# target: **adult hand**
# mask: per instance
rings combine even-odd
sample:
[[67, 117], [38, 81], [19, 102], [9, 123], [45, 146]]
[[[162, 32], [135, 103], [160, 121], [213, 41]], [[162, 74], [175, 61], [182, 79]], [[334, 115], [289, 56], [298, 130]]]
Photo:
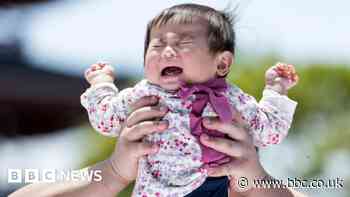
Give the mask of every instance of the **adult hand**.
[[166, 122], [150, 121], [155, 118], [159, 118], [165, 115], [167, 110], [163, 110], [159, 107], [155, 106], [158, 102], [157, 97], [144, 97], [131, 105], [131, 112], [127, 120], [125, 128], [122, 130], [114, 151], [112, 155], [108, 159], [87, 168], [90, 170], [101, 170], [102, 181], [68, 181], [49, 183], [37, 183], [28, 185], [16, 191], [9, 196], [14, 197], [39, 196], [76, 197], [103, 196], [115, 196], [132, 181], [136, 178], [138, 161], [140, 157], [157, 152], [158, 147], [154, 145], [148, 144], [142, 141], [143, 137], [151, 133], [164, 131], [168, 125]]
[[126, 180], [130, 182], [136, 179], [138, 162], [140, 157], [157, 152], [159, 147], [155, 144], [152, 145], [142, 141], [143, 138], [147, 135], [156, 132], [161, 132], [165, 130], [168, 126], [168, 121], [153, 121], [151, 120], [162, 118], [168, 111], [166, 107], [162, 107], [156, 106], [158, 102], [158, 98], [154, 96], [147, 96], [149, 97], [144, 97], [132, 104], [131, 105], [131, 112], [126, 121], [125, 126], [122, 130], [117, 142], [116, 147], [114, 152], [110, 158], [110, 160], [115, 171]]
[[229, 176], [237, 180], [242, 177], [246, 178], [251, 184], [251, 180], [265, 177], [267, 174], [260, 164], [257, 152], [252, 140], [252, 138], [248, 133], [248, 131], [239, 126], [233, 124], [227, 123], [223, 123], [216, 118], [206, 118], [203, 122], [205, 127], [209, 129], [213, 129], [226, 134], [231, 139], [225, 138], [219, 138], [211, 137], [205, 134], [201, 135], [200, 139], [203, 144], [214, 149], [218, 151], [226, 154], [231, 157], [230, 162], [221, 165], [217, 167], [207, 167], [208, 172], [209, 176], [215, 176], [213, 177], [224, 176]]
[[304, 195], [293, 190], [283, 187], [272, 189], [254, 189], [254, 180], [269, 179], [273, 179], [264, 169], [260, 163], [256, 148], [253, 143], [252, 137], [249, 135], [247, 130], [242, 127], [229, 123], [224, 123], [215, 118], [208, 118], [203, 121], [203, 125], [208, 129], [215, 130], [227, 134], [228, 138], [211, 137], [205, 134], [200, 135], [200, 139], [203, 144], [227, 155], [231, 157], [229, 162], [216, 167], [211, 167], [207, 166], [208, 174], [210, 176], [216, 177], [221, 176], [229, 176], [230, 180], [230, 195], [237, 197], [243, 196], [252, 197], [258, 196], [275, 197], [279, 196], [288, 197], [304, 197]]

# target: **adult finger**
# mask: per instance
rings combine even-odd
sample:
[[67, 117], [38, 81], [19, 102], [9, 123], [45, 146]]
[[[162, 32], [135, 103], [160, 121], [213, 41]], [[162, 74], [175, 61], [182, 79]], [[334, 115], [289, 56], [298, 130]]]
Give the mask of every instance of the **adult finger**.
[[203, 168], [207, 169], [219, 166], [225, 164], [226, 164], [232, 161], [233, 157], [225, 157], [225, 158], [215, 161], [215, 163], [208, 163], [203, 165]]
[[128, 128], [127, 132], [124, 133], [124, 137], [131, 141], [136, 141], [140, 140], [145, 136], [155, 132], [160, 132], [165, 130], [168, 126], [168, 122], [166, 121], [145, 121]]
[[201, 142], [206, 146], [207, 146], [216, 150], [220, 152], [228, 155], [234, 157], [240, 157], [245, 154], [244, 153], [246, 149], [244, 149], [244, 144], [240, 142], [229, 139], [217, 137], [211, 137], [205, 134], [202, 134], [200, 137]]
[[137, 109], [147, 106], [155, 105], [157, 104], [159, 99], [158, 100], [157, 96], [145, 96], [130, 104], [130, 109], [128, 109], [132, 112], [136, 110]]
[[160, 147], [156, 144], [152, 144], [145, 142], [136, 142], [131, 145], [135, 148], [135, 151], [133, 151], [136, 155], [134, 156], [138, 157], [143, 156], [149, 154], [153, 154], [157, 152], [158, 152], [159, 148]]
[[216, 130], [218, 131], [226, 134], [231, 138], [238, 141], [245, 141], [249, 136], [248, 132], [243, 128], [237, 126], [232, 123], [225, 123], [221, 122], [218, 118], [206, 118], [203, 120], [203, 124], [207, 129]]
[[132, 112], [127, 119], [126, 123], [127, 127], [130, 127], [142, 121], [163, 117], [167, 112], [168, 110], [168, 108], [164, 106], [146, 106], [148, 107], [143, 107]]

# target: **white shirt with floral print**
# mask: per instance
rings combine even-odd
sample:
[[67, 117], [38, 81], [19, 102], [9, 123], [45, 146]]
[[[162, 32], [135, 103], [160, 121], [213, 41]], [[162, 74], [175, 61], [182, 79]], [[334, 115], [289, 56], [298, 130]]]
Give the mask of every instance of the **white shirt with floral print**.
[[[143, 159], [140, 159], [137, 179], [134, 187], [133, 196], [147, 197], [156, 196], [176, 197], [185, 196], [197, 188], [204, 182], [207, 177], [206, 170], [202, 169], [203, 163], [201, 160], [201, 150], [198, 140], [191, 134], [190, 127], [190, 120], [189, 116], [191, 109], [191, 104], [195, 98], [194, 94], [184, 101], [173, 93], [170, 93], [144, 79], [131, 88], [127, 88], [119, 92], [116, 86], [111, 83], [102, 83], [91, 87], [84, 92], [81, 97], [81, 102], [88, 113], [90, 122], [93, 128], [103, 135], [117, 137], [128, 115], [129, 109], [129, 105], [142, 97], [153, 95], [158, 96], [160, 104], [168, 107], [169, 111], [163, 118], [169, 122], [169, 126], [166, 131], [149, 135], [145, 140], [159, 144], [160, 148], [158, 154], [150, 155]], [[223, 94], [227, 97], [235, 116], [239, 115], [245, 122], [245, 126], [253, 137], [254, 144], [259, 147], [280, 143], [287, 134], [292, 122], [294, 113], [297, 103], [286, 96], [271, 90], [264, 90], [262, 99], [258, 102], [251, 96], [245, 93], [235, 85], [228, 85], [227, 90]], [[210, 104], [208, 103], [203, 112], [202, 116], [206, 116], [210, 117], [217, 116]]]

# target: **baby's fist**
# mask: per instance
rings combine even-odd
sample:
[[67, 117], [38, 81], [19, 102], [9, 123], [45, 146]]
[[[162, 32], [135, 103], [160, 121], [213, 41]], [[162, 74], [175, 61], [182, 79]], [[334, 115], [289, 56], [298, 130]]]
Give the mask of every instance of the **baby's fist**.
[[114, 70], [112, 66], [109, 63], [105, 62], [98, 62], [100, 63], [92, 64], [85, 72], [85, 76], [86, 80], [91, 84], [89, 85], [95, 85], [99, 83], [108, 82], [113, 83], [114, 79]]
[[275, 90], [279, 92], [284, 93], [291, 88], [295, 86], [298, 82], [299, 78], [297, 74], [293, 65], [282, 63], [277, 63], [277, 64], [271, 67], [267, 70], [265, 74], [266, 86]]

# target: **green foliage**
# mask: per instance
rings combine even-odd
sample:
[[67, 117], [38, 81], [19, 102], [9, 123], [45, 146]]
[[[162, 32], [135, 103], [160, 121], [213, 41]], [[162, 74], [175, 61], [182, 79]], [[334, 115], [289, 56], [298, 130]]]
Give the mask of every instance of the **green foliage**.
[[[302, 66], [295, 65], [300, 78], [299, 84], [291, 90], [289, 92], [289, 97], [298, 102], [293, 127], [297, 133], [302, 128], [304, 124], [308, 124], [313, 117], [322, 115], [327, 119], [336, 116], [340, 113], [344, 113], [350, 109], [350, 68], [342, 66], [336, 66], [332, 67], [324, 65], [318, 65]], [[272, 63], [256, 67], [241, 65], [237, 66], [233, 65], [228, 80], [236, 84], [246, 92], [252, 95], [259, 100], [261, 97], [264, 85], [264, 74], [266, 70]]]
[[300, 121], [303, 116], [311, 116], [315, 114], [319, 113], [323, 115], [328, 119], [332, 117], [336, 116], [340, 113], [344, 113], [350, 109], [350, 72], [349, 68], [341, 67], [329, 67], [322, 65], [318, 66], [314, 65], [301, 70], [300, 75], [301, 78], [300, 83], [295, 89], [295, 91], [291, 92], [291, 96], [297, 100], [300, 104], [298, 107], [296, 114], [297, 121], [301, 122], [303, 124], [304, 122]]
[[87, 125], [85, 130], [87, 135], [86, 142], [85, 150], [88, 156], [85, 158], [81, 165], [83, 167], [90, 166], [94, 164], [107, 158], [113, 151], [116, 141], [116, 139], [103, 136], [99, 134], [95, 131], [91, 129], [91, 127]]
[[308, 177], [313, 177], [318, 175], [322, 173], [325, 168], [327, 163], [328, 157], [334, 153], [339, 150], [347, 150], [347, 155], [350, 159], [350, 145], [349, 141], [350, 137], [350, 124], [349, 120], [350, 115], [350, 111], [343, 114], [339, 114], [325, 121], [329, 122], [326, 124], [325, 131], [326, 131], [320, 142], [316, 144], [314, 148], [313, 159], [313, 165], [308, 171], [304, 172], [303, 176]]

